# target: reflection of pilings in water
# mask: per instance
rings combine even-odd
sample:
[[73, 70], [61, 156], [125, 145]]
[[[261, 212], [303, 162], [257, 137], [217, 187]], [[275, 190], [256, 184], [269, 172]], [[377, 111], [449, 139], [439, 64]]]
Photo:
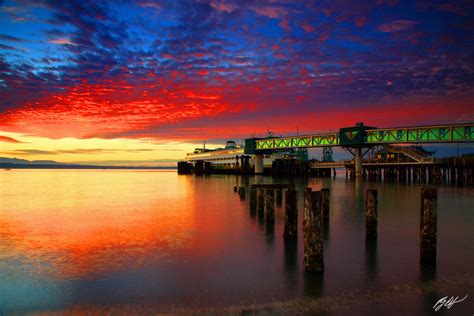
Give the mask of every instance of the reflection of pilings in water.
[[264, 217], [265, 199], [265, 193], [264, 188], [258, 188], [257, 203], [257, 211], [259, 223], [263, 223]]
[[330, 199], [330, 189], [328, 188], [323, 188], [321, 189], [322, 199], [322, 206], [323, 218], [329, 220], [330, 202], [329, 197]]
[[267, 223], [269, 223], [273, 224], [275, 220], [275, 207], [274, 190], [267, 187], [266, 192], [266, 210], [265, 219]]
[[[435, 288], [437, 288], [429, 285], [436, 281], [436, 266], [424, 266], [420, 266], [420, 278], [422, 298], [422, 304], [420, 304], [421, 310], [416, 314], [422, 315], [426, 315], [434, 313], [433, 307], [436, 302], [441, 298], [443, 293], [438, 293]], [[441, 309], [435, 314], [443, 315], [443, 309]]]
[[297, 236], [298, 217], [297, 206], [297, 191], [293, 190], [294, 189], [290, 189], [286, 191], [285, 198], [286, 203], [285, 210], [285, 224], [283, 237], [287, 240], [296, 240]]
[[323, 242], [323, 231], [322, 208], [322, 195], [321, 191], [313, 192], [309, 188], [305, 190], [304, 201], [303, 238], [304, 236], [304, 265], [305, 271], [312, 272], [322, 272], [324, 269]]
[[323, 188], [321, 189], [322, 197], [322, 203], [323, 223], [323, 232], [324, 238], [325, 240], [329, 240], [329, 230], [330, 210], [330, 189], [328, 188]]
[[377, 239], [377, 203], [378, 205], [377, 198], [377, 190], [370, 189], [367, 190], [366, 205], [365, 228], [366, 226], [366, 240], [373, 240]]
[[284, 267], [287, 277], [287, 288], [292, 289], [296, 287], [298, 283], [298, 257], [297, 252], [298, 254], [297, 239], [289, 240], [284, 239]]
[[265, 235], [267, 244], [273, 244], [274, 240], [274, 223], [266, 221], [265, 226]]
[[[355, 201], [354, 206], [355, 204], [355, 210], [353, 210], [359, 214], [365, 214], [365, 196], [363, 193], [363, 183], [362, 179], [359, 178], [354, 180], [354, 191]], [[362, 216], [358, 217], [358, 220], [363, 220], [364, 218], [365, 217]]]
[[251, 186], [250, 190], [249, 197], [250, 213], [253, 218], [256, 214], [257, 208], [257, 192], [256, 188], [252, 188]]
[[[304, 295], [307, 297], [314, 298], [318, 298], [323, 297], [324, 293], [324, 274], [322, 273], [315, 273], [305, 272], [304, 275]], [[318, 313], [318, 315], [324, 315], [319, 313]]]
[[240, 187], [238, 188], [238, 192], [240, 199], [241, 200], [245, 200], [245, 196], [246, 192], [245, 187]]
[[421, 199], [420, 222], [420, 262], [424, 265], [435, 265], [436, 263], [437, 228], [437, 190], [433, 188], [421, 188]]
[[280, 207], [282, 206], [283, 198], [283, 190], [281, 189], [276, 189], [276, 205]]
[[372, 281], [376, 279], [378, 271], [377, 268], [378, 263], [377, 254], [377, 240], [375, 239], [366, 239], [365, 248], [365, 262], [367, 274], [367, 278]]

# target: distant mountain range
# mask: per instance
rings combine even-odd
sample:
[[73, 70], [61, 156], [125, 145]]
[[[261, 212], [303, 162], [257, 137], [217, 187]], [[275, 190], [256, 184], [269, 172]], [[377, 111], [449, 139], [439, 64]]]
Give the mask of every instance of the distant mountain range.
[[63, 163], [58, 162], [51, 160], [35, 160], [31, 161], [23, 159], [14, 158], [10, 158], [0, 157], [0, 163], [22, 164], [34, 165], [35, 164], [42, 164], [61, 165], [66, 165]]
[[32, 161], [23, 159], [13, 158], [0, 157], [0, 169], [66, 169], [176, 169], [176, 167], [155, 166], [151, 167], [143, 166], [109, 166], [91, 165], [75, 164], [61, 163], [56, 161], [50, 160], [34, 160]]

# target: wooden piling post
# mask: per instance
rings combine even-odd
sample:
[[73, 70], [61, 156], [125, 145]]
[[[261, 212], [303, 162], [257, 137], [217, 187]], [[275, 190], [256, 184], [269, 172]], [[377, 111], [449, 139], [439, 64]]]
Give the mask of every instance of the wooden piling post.
[[286, 191], [285, 196], [286, 203], [285, 210], [285, 224], [283, 237], [287, 240], [296, 240], [297, 236], [298, 217], [297, 204], [297, 191], [290, 189]]
[[323, 219], [325, 220], [329, 219], [329, 212], [330, 204], [329, 200], [330, 194], [330, 189], [328, 188], [323, 188], [322, 190], [321, 188], [322, 198], [322, 205]]
[[310, 193], [305, 195], [303, 229], [304, 241], [304, 270], [310, 272], [322, 272], [324, 269], [323, 242], [323, 229], [322, 206], [322, 194], [320, 190], [316, 192], [308, 192]]
[[377, 196], [377, 190], [373, 189], [368, 189], [366, 196], [366, 218], [365, 222], [366, 228], [366, 240], [375, 240], [377, 237], [377, 207], [378, 203]]
[[266, 192], [266, 209], [265, 220], [268, 222], [274, 222], [275, 218], [275, 197], [274, 190], [272, 189], [268, 189], [267, 187]]
[[282, 206], [283, 198], [283, 190], [281, 189], [277, 189], [276, 192], [276, 202], [277, 206]]
[[436, 265], [437, 228], [437, 190], [433, 188], [421, 188], [421, 199], [420, 222], [420, 260], [421, 264]]

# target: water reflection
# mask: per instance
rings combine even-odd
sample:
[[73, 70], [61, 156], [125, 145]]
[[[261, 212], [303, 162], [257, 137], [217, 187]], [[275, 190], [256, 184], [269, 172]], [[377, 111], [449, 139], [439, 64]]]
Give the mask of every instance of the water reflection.
[[330, 220], [329, 218], [331, 217], [326, 217], [328, 218], [323, 218], [323, 230], [324, 240], [327, 241], [329, 240], [330, 234], [330, 226], [329, 224]]
[[274, 223], [266, 222], [265, 225], [265, 235], [267, 243], [267, 244], [272, 245], [274, 241], [275, 226]]
[[324, 273], [314, 273], [304, 272], [304, 295], [307, 297], [315, 298], [319, 298], [324, 296], [324, 277], [325, 279]]
[[[248, 188], [254, 183], [285, 183], [289, 180], [265, 177], [209, 176], [178, 176], [174, 173], [126, 171], [38, 171], [26, 170], [0, 174], [0, 305], [6, 311], [21, 313], [29, 309], [50, 311], [80, 305], [119, 306], [125, 304], [172, 306], [214, 306], [265, 303], [273, 299], [331, 296], [341, 292], [370, 289], [393, 284], [428, 283], [440, 276], [445, 277], [459, 271], [466, 273], [473, 271], [465, 264], [474, 260], [473, 231], [474, 215], [471, 211], [474, 200], [473, 188], [439, 188], [438, 255], [438, 271], [420, 271], [417, 239], [419, 235], [419, 187], [393, 184], [357, 184], [340, 179], [293, 180], [298, 192], [298, 241], [288, 243], [282, 238], [284, 222], [284, 206], [277, 208], [274, 224], [264, 223], [264, 209], [250, 208], [248, 200], [242, 203], [232, 189], [236, 184]], [[306, 274], [303, 270], [303, 241], [301, 228], [303, 207], [303, 191], [307, 186], [317, 190], [330, 187], [330, 220], [324, 223], [326, 269], [323, 274]], [[368, 186], [379, 190], [379, 239], [366, 245], [364, 236], [365, 191]], [[442, 293], [425, 291], [419, 310], [428, 311]]]
[[377, 239], [366, 239], [365, 248], [365, 264], [367, 276], [367, 279], [373, 282], [377, 278], [378, 272], [378, 267], [377, 244]]
[[286, 279], [286, 284], [289, 290], [293, 290], [297, 287], [298, 275], [299, 275], [298, 256], [298, 246], [296, 240], [288, 240], [284, 239], [284, 266], [287, 278]]
[[[420, 265], [420, 273], [419, 280], [422, 293], [422, 301], [420, 314], [428, 314], [433, 312], [433, 305], [442, 297], [447, 295], [447, 293], [442, 294], [437, 291], [433, 285], [437, 278], [436, 266], [428, 265]], [[442, 308], [435, 313], [438, 315], [445, 315], [445, 308]]]

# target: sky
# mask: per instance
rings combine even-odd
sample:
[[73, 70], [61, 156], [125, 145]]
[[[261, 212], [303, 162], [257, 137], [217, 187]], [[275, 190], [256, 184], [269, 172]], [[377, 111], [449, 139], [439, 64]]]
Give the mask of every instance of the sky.
[[285, 135], [332, 131], [361, 122], [371, 126], [387, 127], [474, 122], [474, 1], [381, 1], [215, 0], [157, 1], [141, 0], [95, 1], [91, 0], [51, 1], [0, 1], [0, 156], [36, 160], [54, 160], [64, 162], [140, 165], [172, 164], [206, 141], [209, 147], [222, 145], [228, 139], [239, 140], [254, 136], [264, 136], [270, 131], [277, 135]]

